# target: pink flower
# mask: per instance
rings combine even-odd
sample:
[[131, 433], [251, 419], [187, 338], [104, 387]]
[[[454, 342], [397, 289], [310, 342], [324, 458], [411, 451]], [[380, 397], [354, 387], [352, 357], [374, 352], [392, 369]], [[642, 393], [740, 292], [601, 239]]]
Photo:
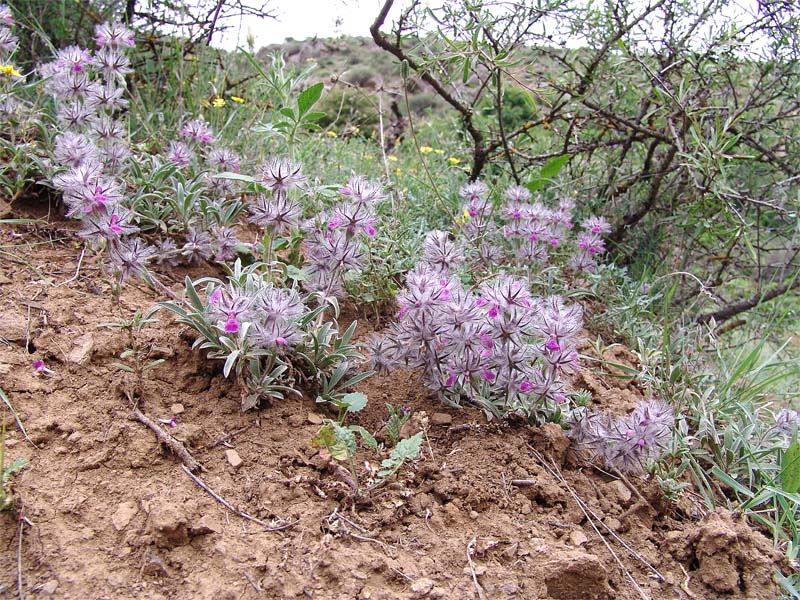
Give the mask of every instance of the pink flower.
[[521, 382], [519, 388], [521, 392], [525, 393], [529, 391], [532, 387], [532, 383], [526, 380]]
[[490, 382], [495, 380], [496, 376], [491, 371], [485, 370], [480, 373], [480, 377], [485, 380]]
[[228, 319], [224, 325], [224, 331], [227, 333], [237, 333], [239, 330], [239, 324], [234, 315], [230, 315]]
[[552, 338], [549, 338], [545, 344], [545, 346], [548, 350], [552, 352], [556, 352], [560, 350], [560, 347], [557, 340], [555, 338], [551, 337]]
[[209, 303], [212, 304], [216, 304], [221, 300], [222, 296], [222, 292], [221, 288], [216, 288], [212, 293], [209, 298]]

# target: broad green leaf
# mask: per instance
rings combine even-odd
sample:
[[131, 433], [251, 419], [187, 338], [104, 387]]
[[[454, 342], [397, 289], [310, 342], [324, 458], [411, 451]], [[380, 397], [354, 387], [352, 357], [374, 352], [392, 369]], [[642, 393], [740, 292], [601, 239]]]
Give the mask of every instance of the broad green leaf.
[[360, 392], [354, 392], [345, 395], [341, 400], [341, 404], [347, 407], [348, 412], [358, 412], [366, 407], [368, 400], [367, 395]]
[[324, 87], [324, 83], [320, 82], [309, 87], [300, 94], [298, 98], [298, 111], [300, 116], [304, 115], [320, 98]]
[[367, 447], [374, 451], [378, 451], [378, 445], [375, 439], [366, 429], [361, 426], [357, 425], [350, 425], [349, 429], [361, 435], [362, 439]]
[[304, 270], [293, 265], [286, 265], [286, 276], [290, 279], [296, 281], [307, 281], [307, 276]]
[[551, 179], [555, 177], [569, 160], [571, 156], [568, 154], [562, 154], [562, 155], [554, 157], [547, 161], [542, 167], [538, 176], [543, 179]]
[[413, 460], [417, 458], [420, 452], [423, 433], [419, 431], [418, 433], [404, 440], [400, 440], [391, 453], [391, 458], [398, 460]]
[[311, 121], [315, 121], [324, 118], [326, 115], [326, 113], [321, 111], [314, 111], [304, 115], [303, 119], [307, 122]]
[[284, 107], [279, 110], [280, 114], [290, 119], [294, 120], [295, 118], [294, 110], [290, 107]]
[[796, 440], [792, 442], [783, 455], [781, 463], [781, 479], [783, 490], [789, 493], [797, 493], [800, 489], [800, 443]]

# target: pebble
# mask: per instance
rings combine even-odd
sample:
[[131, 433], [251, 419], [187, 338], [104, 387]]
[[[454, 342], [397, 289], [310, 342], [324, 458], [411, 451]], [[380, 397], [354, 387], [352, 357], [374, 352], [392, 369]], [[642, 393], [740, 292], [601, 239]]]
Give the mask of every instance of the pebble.
[[82, 365], [84, 365], [88, 363], [94, 350], [95, 344], [92, 334], [86, 333], [78, 338], [75, 342], [73, 347], [67, 355], [67, 362]]
[[53, 595], [58, 587], [58, 580], [52, 579], [47, 582], [41, 586], [40, 590], [42, 594], [49, 595]]
[[294, 415], [289, 416], [288, 421], [289, 425], [293, 427], [299, 427], [303, 425], [305, 421], [305, 416], [297, 414], [292, 414]]
[[418, 597], [422, 597], [428, 594], [435, 585], [435, 581], [425, 577], [416, 580], [411, 586], [411, 591]]
[[452, 424], [453, 420], [452, 415], [445, 413], [433, 413], [431, 416], [431, 422], [433, 425], [444, 426], [448, 426]]
[[588, 539], [586, 535], [580, 530], [575, 530], [570, 533], [569, 538], [570, 543], [574, 546], [581, 546], [586, 543], [587, 543]]
[[479, 514], [477, 511], [472, 510], [471, 512], [470, 510], [469, 516], [472, 520], [476, 520], [478, 518]]
[[607, 485], [614, 491], [614, 492], [622, 504], [624, 505], [630, 502], [632, 495], [631, 491], [628, 487], [624, 482], [620, 480], [616, 480]]
[[243, 461], [236, 450], [232, 449], [227, 449], [225, 452], [226, 459], [232, 468], [237, 469], [241, 467], [243, 463]]
[[307, 419], [308, 423], [312, 424], [313, 425], [321, 425], [323, 421], [323, 418], [318, 414], [313, 412], [308, 414]]
[[138, 511], [138, 507], [134, 501], [129, 500], [118, 505], [117, 509], [111, 518], [114, 528], [118, 531], [120, 531], [127, 527]]
[[171, 411], [173, 415], [179, 415], [183, 413], [184, 413], [185, 409], [182, 403], [176, 403], [171, 405]]

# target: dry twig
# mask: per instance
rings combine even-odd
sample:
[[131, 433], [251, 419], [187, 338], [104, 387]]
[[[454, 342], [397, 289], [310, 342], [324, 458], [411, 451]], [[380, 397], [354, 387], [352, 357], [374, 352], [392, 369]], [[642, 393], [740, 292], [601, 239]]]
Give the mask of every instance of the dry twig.
[[168, 433], [156, 422], [146, 416], [136, 407], [133, 407], [133, 413], [137, 420], [149, 427], [156, 435], [159, 441], [166, 446], [181, 459], [187, 469], [193, 472], [201, 471], [202, 467], [192, 456], [183, 444]]
[[200, 487], [226, 508], [235, 514], [245, 519], [253, 522], [263, 527], [268, 531], [279, 531], [291, 528], [299, 521], [290, 522], [286, 522], [282, 525], [276, 526], [271, 526], [265, 522], [246, 513], [237, 509], [211, 489], [211, 488], [195, 475], [185, 465], [181, 465], [181, 469]]
[[467, 544], [466, 554], [474, 586], [480, 600], [485, 600], [485, 596], [482, 587], [478, 581], [477, 576], [472, 559], [472, 555], [477, 543], [477, 538], [473, 537], [471, 541]]

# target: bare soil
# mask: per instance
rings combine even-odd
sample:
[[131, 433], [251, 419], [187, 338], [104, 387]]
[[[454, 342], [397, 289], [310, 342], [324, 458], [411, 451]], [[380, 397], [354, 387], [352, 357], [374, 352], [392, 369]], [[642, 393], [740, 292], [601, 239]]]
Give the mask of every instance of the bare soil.
[[[773, 576], [781, 561], [769, 540], [738, 517], [722, 510], [708, 514], [690, 491], [675, 503], [664, 500], [656, 483], [639, 478], [620, 479], [584, 462], [555, 424], [536, 430], [516, 423], [490, 423], [474, 408], [452, 409], [427, 396], [414, 371], [373, 378], [361, 386], [371, 405], [352, 419], [380, 437], [387, 402], [406, 405], [415, 412], [410, 431], [425, 431], [423, 455], [387, 484], [358, 499], [338, 472], [310, 443], [327, 409], [304, 397], [242, 414], [238, 389], [220, 374], [220, 365], [191, 350], [191, 335], [163, 310], [158, 324], [146, 328], [141, 343], [166, 362], [145, 376], [140, 409], [153, 420], [177, 417], [177, 427], [167, 430], [186, 445], [203, 468], [199, 479], [232, 507], [263, 522], [258, 524], [223, 506], [186, 474], [176, 456], [160, 445], [152, 431], [133, 418], [127, 395], [134, 380], [113, 366], [129, 343], [126, 331], [97, 325], [125, 318], [164, 299], [141, 283], [127, 284], [117, 305], [102, 280], [98, 264], [87, 255], [78, 269], [79, 247], [54, 230], [17, 225], [0, 228], [4, 251], [0, 256], [0, 382], [31, 438], [28, 444], [7, 411], [7, 460], [25, 456], [30, 463], [11, 479], [18, 512], [0, 514], [0, 598], [215, 599], [265, 598], [372, 599], [441, 598], [664, 599], [686, 598], [773, 599], [779, 592]], [[628, 411], [643, 393], [628, 381], [586, 373], [578, 380], [606, 410]], [[366, 450], [359, 456], [359, 469], [375, 468], [381, 459]], [[160, 276], [179, 293], [184, 271]], [[53, 375], [34, 372], [35, 359], [43, 359]]]

